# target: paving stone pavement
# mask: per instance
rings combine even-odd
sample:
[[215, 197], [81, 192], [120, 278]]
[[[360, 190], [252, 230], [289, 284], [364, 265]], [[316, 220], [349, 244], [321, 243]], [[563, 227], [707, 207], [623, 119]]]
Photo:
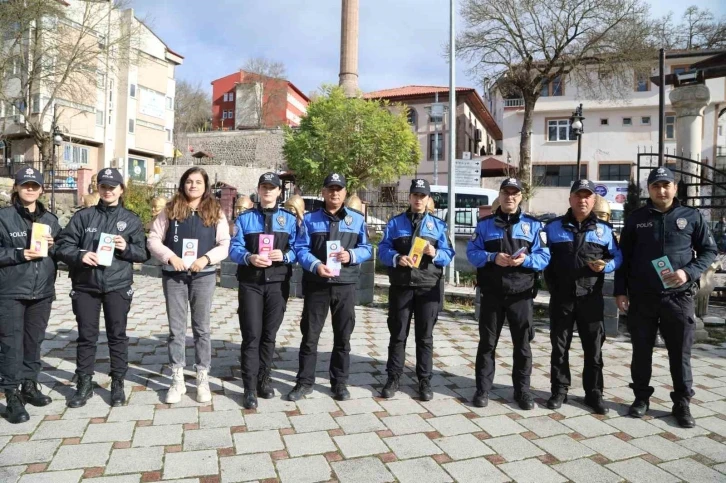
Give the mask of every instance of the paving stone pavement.
[[259, 409], [248, 412], [241, 407], [240, 348], [236, 291], [217, 288], [212, 309], [213, 365], [211, 375], [212, 403], [200, 404], [195, 401], [192, 330], [187, 333], [187, 394], [179, 404], [163, 404], [164, 393], [170, 382], [166, 348], [167, 322], [160, 280], [138, 276], [128, 327], [131, 366], [126, 382], [127, 406], [109, 409], [109, 362], [103, 327], [98, 354], [95, 395], [83, 409], [66, 409], [65, 400], [73, 391], [70, 381], [75, 369], [76, 325], [69, 300], [70, 282], [62, 273], [43, 352], [42, 386], [55, 402], [44, 408], [27, 407], [32, 420], [17, 426], [0, 419], [0, 483], [43, 483], [134, 483], [158, 481], [197, 483], [256, 481], [308, 482], [325, 481], [356, 482], [510, 481], [523, 482], [701, 482], [726, 480], [726, 346], [698, 345], [693, 350], [695, 394], [691, 407], [699, 427], [690, 430], [678, 428], [669, 414], [671, 385], [666, 351], [655, 350], [651, 410], [642, 421], [625, 416], [633, 394], [628, 387], [631, 346], [625, 338], [604, 343], [605, 395], [612, 412], [606, 416], [595, 416], [582, 404], [581, 380], [582, 350], [575, 339], [570, 357], [574, 377], [570, 401], [557, 411], [547, 410], [543, 404], [549, 394], [549, 336], [539, 331], [533, 344], [533, 386], [539, 407], [532, 411], [522, 411], [513, 403], [511, 383], [511, 341], [507, 330], [503, 331], [497, 354], [499, 362], [489, 407], [480, 409], [468, 403], [475, 390], [473, 376], [478, 334], [476, 322], [466, 314], [443, 313], [435, 329], [434, 400], [421, 403], [415, 395], [415, 345], [411, 334], [402, 389], [391, 401], [377, 397], [384, 380], [388, 340], [385, 304], [357, 308], [357, 324], [351, 340], [351, 401], [337, 402], [330, 397], [328, 371], [333, 333], [328, 323], [321, 338], [315, 392], [297, 404], [279, 398], [293, 387], [297, 367], [302, 301], [292, 299], [279, 333], [273, 375], [276, 398], [259, 401]]

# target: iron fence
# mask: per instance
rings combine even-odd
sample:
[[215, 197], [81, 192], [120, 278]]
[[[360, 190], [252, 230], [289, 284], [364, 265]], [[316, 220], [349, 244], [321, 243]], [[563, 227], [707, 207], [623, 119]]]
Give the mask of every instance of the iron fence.
[[17, 163], [11, 161], [0, 167], [0, 177], [10, 178], [14, 178], [16, 172], [22, 168], [33, 168], [43, 173], [44, 181], [44, 189], [49, 191], [54, 184], [56, 190], [73, 190], [77, 189], [77, 171], [69, 169], [47, 169], [46, 165], [41, 161], [28, 161]]

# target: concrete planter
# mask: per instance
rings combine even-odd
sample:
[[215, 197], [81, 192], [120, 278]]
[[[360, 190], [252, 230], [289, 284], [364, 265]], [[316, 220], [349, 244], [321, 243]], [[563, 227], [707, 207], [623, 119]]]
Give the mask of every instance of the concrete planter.
[[157, 278], [162, 278], [162, 263], [157, 259], [152, 257], [141, 265], [141, 275]]
[[220, 279], [219, 286], [226, 288], [238, 288], [238, 282], [236, 278], [236, 274], [238, 265], [229, 258], [227, 258], [220, 263]]

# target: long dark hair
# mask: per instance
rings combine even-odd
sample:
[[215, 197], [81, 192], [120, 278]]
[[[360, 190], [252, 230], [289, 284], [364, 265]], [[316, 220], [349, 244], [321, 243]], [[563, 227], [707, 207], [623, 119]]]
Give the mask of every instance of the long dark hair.
[[221, 218], [222, 214], [221, 206], [218, 201], [212, 194], [211, 188], [208, 175], [205, 170], [199, 167], [193, 167], [186, 170], [180, 179], [178, 188], [170, 203], [166, 207], [167, 216], [171, 220], [183, 221], [191, 215], [192, 210], [189, 206], [189, 201], [184, 190], [185, 184], [188, 178], [193, 174], [198, 173], [202, 175], [205, 187], [202, 197], [197, 209], [197, 212], [205, 226], [209, 227], [217, 224]]

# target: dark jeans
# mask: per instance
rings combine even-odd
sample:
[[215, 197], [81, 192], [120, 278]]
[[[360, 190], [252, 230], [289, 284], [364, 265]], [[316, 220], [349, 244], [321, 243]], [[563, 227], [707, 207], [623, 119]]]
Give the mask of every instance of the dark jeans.
[[263, 284], [240, 282], [238, 295], [239, 303], [239, 322], [242, 335], [242, 347], [241, 351], [243, 384], [246, 389], [255, 389], [257, 381], [258, 373], [271, 369], [274, 352], [276, 336], [283, 319], [289, 294], [289, 283], [286, 281]]
[[102, 294], [81, 292], [75, 290], [71, 292], [72, 306], [78, 325], [77, 354], [77, 365], [76, 374], [94, 375], [97, 342], [99, 334], [100, 312], [103, 306], [106, 331], [110, 355], [111, 376], [124, 378], [128, 367], [128, 338], [126, 334], [127, 318], [133, 295], [133, 289], [128, 288]]
[[480, 339], [477, 353], [475, 370], [477, 389], [487, 392], [491, 390], [495, 373], [497, 344], [503, 327], [505, 318], [508, 322], [513, 342], [513, 358], [512, 377], [514, 390], [520, 392], [529, 390], [532, 367], [532, 357], [530, 345], [533, 308], [533, 302], [531, 290], [520, 294], [506, 295], [485, 292], [481, 294], [479, 328]]
[[307, 385], [314, 385], [317, 357], [317, 349], [319, 338], [329, 310], [332, 312], [332, 323], [334, 335], [334, 344], [329, 369], [331, 384], [347, 382], [350, 362], [350, 338], [355, 326], [356, 284], [347, 284], [306, 283], [304, 289], [304, 304], [301, 325], [302, 339], [299, 356], [299, 371], [297, 377], [298, 382]]
[[553, 295], [549, 304], [550, 320], [550, 338], [552, 346], [551, 357], [551, 388], [552, 394], [567, 393], [571, 383], [571, 375], [569, 363], [569, 352], [573, 336], [574, 327], [577, 327], [584, 354], [584, 366], [582, 374], [583, 384], [586, 393], [590, 393], [595, 390], [603, 391], [603, 368], [602, 347], [605, 341], [604, 322], [604, 303], [602, 293], [595, 293], [584, 296], [563, 298]]
[[36, 381], [41, 368], [41, 347], [49, 319], [53, 297], [47, 297], [39, 300], [27, 300], [5, 299], [0, 300], [0, 378], [0, 389], [5, 390], [17, 388], [22, 381], [27, 380]]
[[436, 323], [440, 306], [440, 296], [441, 286], [438, 284], [433, 287], [420, 287], [398, 286], [392, 285], [389, 289], [389, 296], [388, 327], [390, 334], [387, 368], [388, 375], [403, 373], [405, 361], [405, 347], [411, 324], [411, 315], [414, 315], [416, 351], [416, 373], [419, 380], [426, 378], [430, 379], [432, 375], [433, 360], [433, 328]]
[[628, 314], [628, 324], [633, 346], [631, 369], [632, 384], [630, 384], [636, 398], [647, 399], [653, 394], [654, 390], [649, 384], [652, 372], [652, 354], [658, 328], [665, 343], [668, 353], [670, 369], [674, 391], [670, 393], [673, 402], [688, 402], [694, 394], [692, 387], [693, 380], [690, 360], [696, 325], [693, 296], [689, 291], [672, 294], [647, 296], [643, 295], [631, 296]]

